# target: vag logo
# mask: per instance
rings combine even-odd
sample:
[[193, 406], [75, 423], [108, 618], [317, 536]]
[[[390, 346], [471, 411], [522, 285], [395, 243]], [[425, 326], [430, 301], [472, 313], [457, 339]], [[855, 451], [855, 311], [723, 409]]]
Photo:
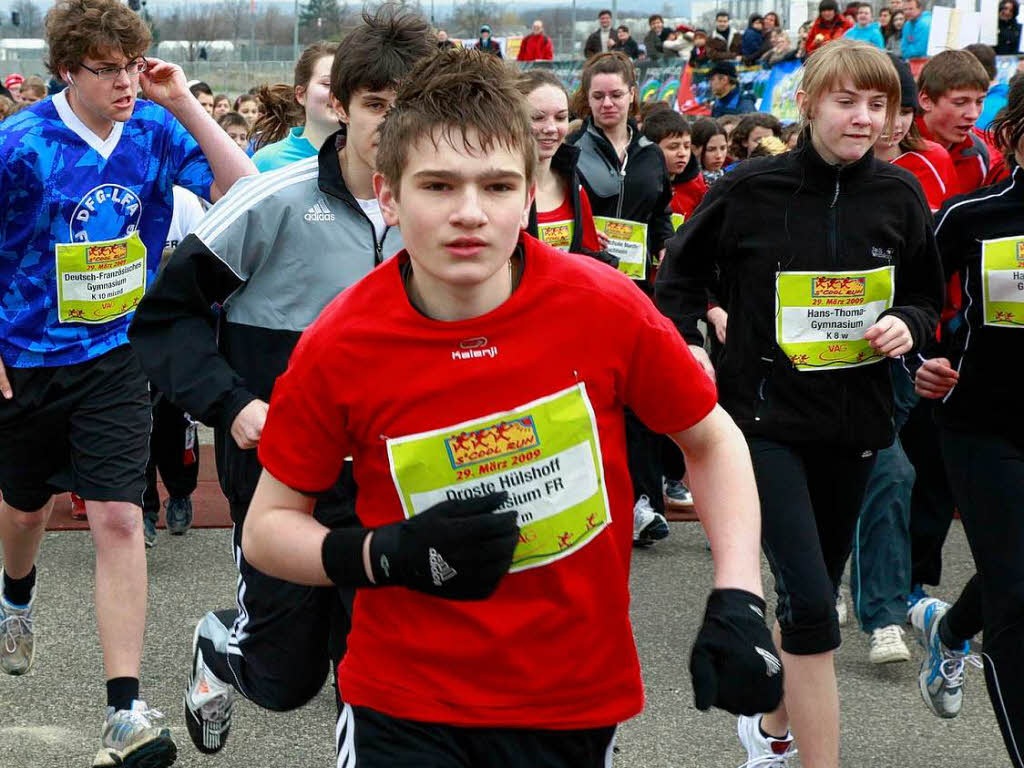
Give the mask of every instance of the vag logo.
[[310, 208], [304, 216], [305, 220], [311, 222], [324, 222], [335, 221], [335, 216], [328, 207], [326, 201], [321, 198], [317, 200], [315, 204]]

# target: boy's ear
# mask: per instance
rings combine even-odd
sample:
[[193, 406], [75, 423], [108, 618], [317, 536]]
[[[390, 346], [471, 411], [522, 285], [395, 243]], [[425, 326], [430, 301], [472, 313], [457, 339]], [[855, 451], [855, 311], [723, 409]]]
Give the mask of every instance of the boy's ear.
[[348, 116], [346, 111], [343, 107], [338, 99], [331, 93], [330, 102], [332, 107], [338, 116], [340, 122], [346, 125], [348, 124]]
[[919, 105], [924, 112], [930, 112], [935, 108], [935, 103], [926, 91], [921, 90], [918, 94]]
[[385, 224], [389, 226], [399, 226], [399, 222], [397, 210], [395, 196], [391, 187], [383, 175], [379, 172], [375, 172], [373, 178], [373, 183], [374, 191], [378, 201]]
[[526, 202], [521, 221], [521, 229], [526, 230], [529, 226], [530, 214], [536, 195], [536, 181], [533, 181], [527, 191]]

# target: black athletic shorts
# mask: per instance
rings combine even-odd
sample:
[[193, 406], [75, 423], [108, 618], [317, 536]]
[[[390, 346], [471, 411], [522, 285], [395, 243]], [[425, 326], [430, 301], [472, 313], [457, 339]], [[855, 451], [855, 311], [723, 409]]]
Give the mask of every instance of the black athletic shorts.
[[336, 728], [338, 751], [337, 768], [611, 768], [615, 726], [576, 730], [556, 730], [459, 727], [394, 718], [371, 709], [344, 704]]
[[142, 505], [152, 419], [148, 383], [130, 347], [125, 345], [92, 360], [69, 366], [6, 369], [13, 391], [13, 400], [0, 399], [0, 489], [6, 502], [16, 509], [31, 512], [44, 506], [53, 494], [69, 490], [90, 501], [121, 501]]

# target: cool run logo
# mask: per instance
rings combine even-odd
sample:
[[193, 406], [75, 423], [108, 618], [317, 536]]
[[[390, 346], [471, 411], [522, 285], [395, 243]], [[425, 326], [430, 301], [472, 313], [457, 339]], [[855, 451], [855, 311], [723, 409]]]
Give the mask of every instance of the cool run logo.
[[315, 204], [310, 208], [304, 216], [304, 219], [309, 222], [331, 222], [335, 221], [335, 216], [328, 207], [326, 202], [322, 198], [317, 200]]

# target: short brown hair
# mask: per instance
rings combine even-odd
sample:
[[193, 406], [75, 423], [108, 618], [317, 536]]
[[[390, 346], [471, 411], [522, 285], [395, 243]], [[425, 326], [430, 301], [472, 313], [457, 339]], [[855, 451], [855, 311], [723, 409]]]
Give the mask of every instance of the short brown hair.
[[59, 0], [47, 13], [45, 19], [45, 33], [48, 50], [46, 68], [57, 77], [62, 77], [59, 70], [74, 71], [85, 57], [95, 58], [109, 52], [120, 52], [129, 60], [142, 56], [150, 47], [152, 40], [150, 31], [139, 15], [117, 0]]
[[781, 123], [778, 118], [771, 114], [755, 112], [742, 116], [736, 127], [731, 133], [729, 155], [737, 160], [747, 158], [749, 154], [746, 144], [752, 131], [758, 127], [769, 129], [774, 137], [781, 138], [782, 128]]
[[541, 87], [548, 86], [558, 88], [567, 94], [565, 87], [561, 80], [550, 70], [543, 68], [535, 68], [522, 72], [517, 79], [517, 86], [521, 94], [527, 96]]
[[410, 71], [416, 61], [437, 50], [437, 39], [427, 20], [420, 15], [392, 3], [386, 3], [371, 14], [365, 10], [362, 15], [363, 23], [344, 37], [339, 45], [331, 70], [331, 92], [346, 111], [353, 94], [360, 90], [378, 91], [397, 87]]
[[997, 71], [995, 50], [991, 46], [981, 43], [975, 43], [967, 46], [963, 49], [973, 54], [983, 66], [990, 81], [996, 79]]
[[936, 101], [951, 90], [971, 88], [987, 93], [990, 81], [982, 64], [973, 54], [965, 50], [944, 50], [928, 60], [920, 71], [917, 82], [919, 91], [928, 95], [931, 100]]
[[486, 152], [499, 145], [522, 154], [526, 184], [532, 184], [537, 162], [535, 144], [528, 119], [525, 98], [517, 88], [515, 73], [495, 56], [475, 50], [448, 49], [417, 63], [399, 88], [395, 102], [382, 123], [376, 162], [378, 168], [398, 199], [401, 177], [407, 163], [409, 148], [426, 136], [437, 146], [442, 140], [455, 147], [458, 139], [466, 146], [469, 130], [475, 130], [480, 150]]
[[670, 109], [655, 111], [643, 124], [643, 134], [651, 141], [658, 144], [663, 140], [669, 138], [691, 136], [691, 126], [682, 115]]

